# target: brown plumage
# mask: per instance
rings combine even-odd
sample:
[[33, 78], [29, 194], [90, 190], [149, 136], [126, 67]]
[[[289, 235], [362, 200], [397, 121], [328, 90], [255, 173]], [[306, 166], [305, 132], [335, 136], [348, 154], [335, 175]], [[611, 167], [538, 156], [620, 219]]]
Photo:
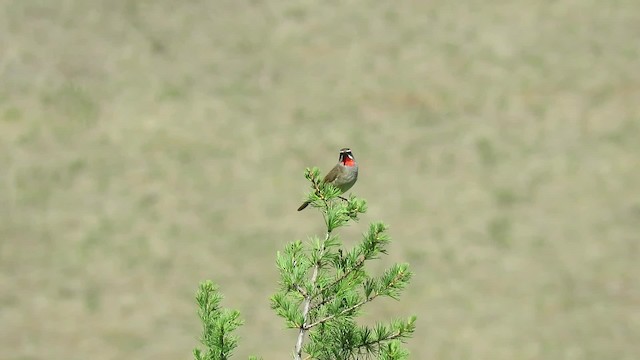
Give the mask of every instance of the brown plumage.
[[[323, 183], [331, 184], [339, 189], [343, 193], [349, 190], [354, 185], [357, 180], [358, 174], [358, 166], [352, 153], [349, 148], [344, 148], [340, 150], [339, 161], [326, 175], [323, 180]], [[309, 205], [310, 201], [305, 201], [298, 209], [299, 212], [304, 209]]]

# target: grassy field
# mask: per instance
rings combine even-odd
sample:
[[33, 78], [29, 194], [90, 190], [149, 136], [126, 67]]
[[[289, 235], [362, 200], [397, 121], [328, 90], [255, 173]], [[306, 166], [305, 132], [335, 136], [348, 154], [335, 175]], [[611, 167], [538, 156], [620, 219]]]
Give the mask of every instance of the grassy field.
[[275, 253], [287, 242], [322, 232], [318, 213], [295, 211], [307, 189], [303, 167], [316, 165], [327, 170], [337, 161], [337, 149], [350, 145], [360, 163], [360, 180], [352, 191], [368, 200], [370, 209], [361, 222], [341, 233], [346, 244], [353, 244], [373, 219], [389, 223], [394, 241], [390, 254], [379, 266], [407, 260], [417, 275], [401, 302], [386, 301], [369, 308], [368, 319], [418, 314], [418, 331], [408, 345], [414, 359], [601, 359], [634, 360], [640, 358], [640, 4], [637, 0], [488, 1], [288, 1], [0, 0], [0, 359], [188, 359], [200, 333], [193, 296], [200, 280], [211, 279], [220, 284], [228, 306], [240, 309], [245, 320], [237, 359], [254, 353], [268, 359], [288, 359], [296, 336], [270, 311], [268, 298], [276, 288]]

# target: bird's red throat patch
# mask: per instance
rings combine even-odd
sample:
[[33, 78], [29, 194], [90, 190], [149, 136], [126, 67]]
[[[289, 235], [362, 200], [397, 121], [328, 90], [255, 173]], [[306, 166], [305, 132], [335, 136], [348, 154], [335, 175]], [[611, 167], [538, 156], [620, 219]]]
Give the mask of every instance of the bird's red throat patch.
[[343, 165], [346, 166], [350, 167], [355, 165], [355, 161], [352, 159], [348, 157], [345, 157], [344, 162], [343, 160]]

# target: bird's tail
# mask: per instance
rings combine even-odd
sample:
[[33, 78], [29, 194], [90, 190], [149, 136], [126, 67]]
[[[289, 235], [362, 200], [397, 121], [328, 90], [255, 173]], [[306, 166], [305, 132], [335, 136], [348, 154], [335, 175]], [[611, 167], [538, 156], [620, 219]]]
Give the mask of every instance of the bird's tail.
[[304, 210], [310, 203], [310, 201], [306, 201], [296, 210], [299, 211]]

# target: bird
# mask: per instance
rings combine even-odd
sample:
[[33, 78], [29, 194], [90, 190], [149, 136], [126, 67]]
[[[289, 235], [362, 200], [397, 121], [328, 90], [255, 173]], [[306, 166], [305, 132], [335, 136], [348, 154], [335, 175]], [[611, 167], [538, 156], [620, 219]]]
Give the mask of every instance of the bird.
[[[358, 165], [350, 148], [342, 148], [340, 150], [338, 163], [327, 173], [322, 182], [333, 185], [343, 193], [347, 191], [356, 183], [358, 176]], [[296, 211], [300, 211], [306, 208], [311, 202], [307, 200]]]

